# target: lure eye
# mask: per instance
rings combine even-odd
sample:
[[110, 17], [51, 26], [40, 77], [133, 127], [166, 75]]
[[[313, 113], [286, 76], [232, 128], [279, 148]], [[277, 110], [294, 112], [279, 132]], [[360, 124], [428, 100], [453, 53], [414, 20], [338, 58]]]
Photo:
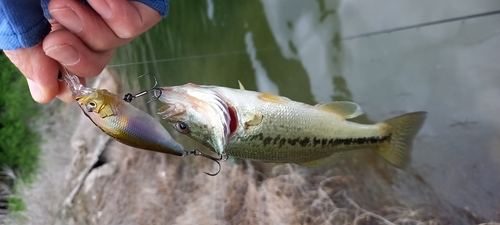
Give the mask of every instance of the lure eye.
[[174, 126], [177, 131], [181, 133], [185, 134], [189, 132], [189, 128], [187, 124], [181, 121], [177, 123]]
[[89, 112], [91, 112], [96, 108], [97, 104], [93, 101], [92, 101], [88, 103], [86, 107]]

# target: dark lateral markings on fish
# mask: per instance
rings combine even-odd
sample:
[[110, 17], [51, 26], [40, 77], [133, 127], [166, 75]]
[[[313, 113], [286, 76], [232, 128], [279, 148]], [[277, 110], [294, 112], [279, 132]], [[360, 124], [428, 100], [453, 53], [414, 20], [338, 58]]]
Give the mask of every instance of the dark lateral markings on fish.
[[257, 140], [262, 141], [264, 146], [271, 145], [277, 145], [281, 147], [288, 143], [292, 146], [298, 144], [304, 147], [311, 143], [315, 148], [318, 144], [322, 147], [343, 145], [347, 145], [356, 144], [360, 145], [367, 144], [375, 144], [380, 143], [391, 140], [391, 134], [381, 137], [376, 136], [372, 137], [350, 138], [342, 138], [338, 139], [332, 138], [333, 139], [323, 138], [312, 138], [308, 137], [290, 138], [281, 137], [279, 134], [275, 137], [269, 137], [271, 136], [264, 137], [264, 133], [258, 133], [260, 134], [249, 136], [247, 140], [253, 141]]

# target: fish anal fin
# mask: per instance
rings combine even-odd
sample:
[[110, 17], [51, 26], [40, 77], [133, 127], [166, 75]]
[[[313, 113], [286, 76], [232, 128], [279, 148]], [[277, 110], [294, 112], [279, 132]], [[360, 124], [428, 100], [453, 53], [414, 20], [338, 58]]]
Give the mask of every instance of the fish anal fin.
[[241, 90], [246, 90], [242, 83], [238, 80], [239, 88]]
[[390, 135], [390, 141], [382, 143], [377, 146], [374, 151], [391, 164], [401, 169], [405, 168], [409, 163], [411, 159], [411, 152], [413, 140], [416, 135], [422, 126], [426, 116], [426, 112], [413, 112], [396, 117], [385, 121], [380, 124], [386, 132], [386, 135]]
[[303, 166], [312, 167], [327, 167], [333, 165], [341, 160], [347, 156], [344, 155], [349, 154], [345, 152], [341, 152], [339, 153], [334, 153], [326, 157], [310, 161], [298, 163], [296, 163]]
[[354, 118], [363, 114], [361, 107], [357, 104], [353, 102], [345, 101], [335, 101], [337, 102], [333, 102], [322, 104], [318, 104], [315, 106], [322, 110], [336, 114], [340, 116], [345, 119], [350, 119]]
[[289, 99], [284, 97], [268, 93], [260, 93], [258, 97], [260, 100], [274, 103], [281, 104], [286, 104]]

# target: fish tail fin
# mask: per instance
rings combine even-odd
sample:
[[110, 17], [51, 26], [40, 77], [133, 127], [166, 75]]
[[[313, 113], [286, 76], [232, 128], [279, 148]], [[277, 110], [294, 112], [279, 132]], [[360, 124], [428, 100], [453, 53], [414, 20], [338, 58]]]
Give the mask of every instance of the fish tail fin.
[[390, 136], [390, 140], [380, 144], [376, 147], [375, 152], [394, 166], [401, 169], [407, 166], [411, 158], [411, 151], [413, 140], [416, 135], [422, 126], [426, 117], [427, 112], [412, 112], [385, 121], [379, 124], [386, 127], [386, 134]]

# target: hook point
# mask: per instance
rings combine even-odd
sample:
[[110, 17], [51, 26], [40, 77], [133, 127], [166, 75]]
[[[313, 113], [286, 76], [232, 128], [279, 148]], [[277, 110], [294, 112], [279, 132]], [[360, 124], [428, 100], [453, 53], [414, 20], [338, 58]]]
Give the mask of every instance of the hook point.
[[196, 149], [189, 151], [185, 151], [185, 156], [191, 155], [200, 156], [204, 157], [213, 161], [217, 163], [218, 164], [218, 168], [217, 172], [213, 173], [203, 172], [207, 175], [211, 176], [215, 176], [219, 174], [221, 170], [221, 166], [220, 161], [224, 159], [225, 157], [227, 160], [228, 156], [220, 155], [220, 158], [216, 158], [214, 157], [203, 153], [197, 149]]
[[158, 81], [155, 75], [151, 73], [147, 72], [139, 76], [138, 78], [140, 78], [146, 75], [149, 75], [153, 77], [155, 82], [153, 87], [149, 89], [145, 90], [134, 95], [130, 94], [132, 93], [128, 93], [124, 96], [123, 100], [130, 103], [130, 102], [136, 98], [140, 97], [149, 93], [153, 91], [154, 96], [153, 99], [150, 100], [146, 103], [150, 103], [157, 100], [161, 97], [162, 91], [162, 89], [157, 87], [158, 83]]

